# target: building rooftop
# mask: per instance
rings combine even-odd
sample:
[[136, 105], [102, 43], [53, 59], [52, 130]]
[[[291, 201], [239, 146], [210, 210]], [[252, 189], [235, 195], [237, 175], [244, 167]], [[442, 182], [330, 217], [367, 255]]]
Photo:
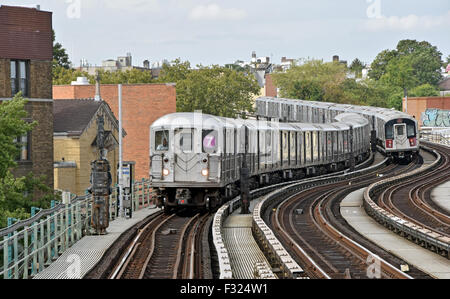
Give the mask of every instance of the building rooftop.
[[450, 90], [450, 77], [447, 77], [447, 78], [440, 82], [439, 84], [439, 88], [442, 90], [446, 91]]
[[54, 133], [72, 133], [75, 135], [81, 135], [84, 130], [88, 125], [100, 107], [105, 102], [95, 101], [92, 99], [86, 99], [84, 100], [58, 100], [54, 101], [53, 111], [54, 113]]

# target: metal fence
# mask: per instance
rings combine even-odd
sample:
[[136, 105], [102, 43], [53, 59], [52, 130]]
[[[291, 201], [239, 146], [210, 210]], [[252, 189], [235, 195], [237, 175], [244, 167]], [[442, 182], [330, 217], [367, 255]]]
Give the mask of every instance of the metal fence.
[[[0, 266], [0, 279], [24, 279], [31, 278], [46, 268], [69, 248], [84, 236], [91, 234], [90, 220], [91, 216], [91, 194], [79, 197], [71, 195], [71, 200], [69, 204], [52, 204], [52, 209], [42, 210], [31, 218], [19, 222], [4, 229], [0, 230]], [[149, 180], [133, 183], [133, 212], [151, 205], [152, 198]], [[117, 202], [117, 187], [110, 197], [109, 213], [111, 221], [117, 218], [118, 213]]]
[[420, 132], [420, 136], [422, 140], [426, 141], [445, 145], [450, 146], [450, 129], [446, 129], [444, 130], [423, 130]]

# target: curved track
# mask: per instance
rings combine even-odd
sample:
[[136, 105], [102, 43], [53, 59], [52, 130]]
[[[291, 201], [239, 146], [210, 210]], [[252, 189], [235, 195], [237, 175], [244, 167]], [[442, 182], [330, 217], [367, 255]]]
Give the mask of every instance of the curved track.
[[444, 182], [449, 180], [450, 166], [450, 148], [439, 145], [427, 144], [427, 146], [437, 151], [441, 155], [442, 160], [439, 166], [433, 170], [420, 176], [413, 177], [404, 182], [389, 187], [377, 196], [377, 203], [380, 207], [401, 218], [441, 234], [450, 238], [450, 217], [448, 213], [431, 200], [431, 190]]
[[[308, 189], [292, 196], [279, 205], [275, 213], [270, 213], [273, 207], [266, 209], [266, 222], [269, 218], [277, 234], [281, 239], [291, 250], [297, 258], [299, 263], [308, 273], [310, 277], [319, 278], [371, 278], [375, 277], [386, 278], [412, 278], [397, 270], [402, 261], [381, 249], [351, 229], [342, 218], [337, 207], [342, 199], [352, 191], [362, 188], [379, 179], [378, 174], [383, 173], [387, 176], [394, 176], [420, 166], [419, 162], [417, 161], [406, 166], [390, 165], [379, 170], [356, 178]], [[428, 278], [427, 275], [416, 269], [412, 269], [410, 273], [413, 277]], [[380, 264], [380, 273], [370, 272], [376, 268], [371, 265], [375, 262]]]
[[129, 246], [112, 273], [110, 279], [185, 279], [202, 278], [203, 269], [202, 252], [202, 241], [201, 235], [206, 226], [209, 215], [199, 213], [192, 217], [175, 215], [166, 215], [162, 214], [157, 216], [144, 227]]

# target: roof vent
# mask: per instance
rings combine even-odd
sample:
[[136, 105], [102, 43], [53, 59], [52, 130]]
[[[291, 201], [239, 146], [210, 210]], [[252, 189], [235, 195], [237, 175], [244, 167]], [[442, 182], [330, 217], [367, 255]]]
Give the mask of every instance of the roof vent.
[[71, 85], [89, 85], [89, 82], [87, 78], [85, 77], [77, 77], [77, 81], [73, 81], [72, 80]]

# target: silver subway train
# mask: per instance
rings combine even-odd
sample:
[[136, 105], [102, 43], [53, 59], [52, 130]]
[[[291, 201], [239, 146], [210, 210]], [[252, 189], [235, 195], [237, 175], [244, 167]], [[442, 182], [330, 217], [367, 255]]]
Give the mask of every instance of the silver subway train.
[[418, 124], [416, 120], [408, 114], [391, 109], [341, 104], [298, 100], [267, 97], [261, 97], [256, 100], [256, 113], [258, 117], [269, 119], [275, 119], [284, 122], [328, 123], [333, 121], [334, 117], [339, 114], [345, 112], [356, 113], [365, 117], [369, 122], [374, 136], [372, 142], [377, 144], [379, 148], [385, 155], [398, 159], [412, 160], [419, 152]]
[[239, 193], [239, 183], [242, 163], [244, 158], [250, 173], [250, 189], [287, 180], [300, 179], [309, 175], [317, 175], [340, 170], [366, 159], [370, 152], [370, 124], [365, 118], [353, 113], [344, 113], [334, 116], [334, 123], [324, 124], [286, 123], [223, 118], [199, 113], [175, 113], [163, 117], [153, 123], [150, 129], [150, 175], [152, 186], [157, 198], [157, 205], [164, 208], [166, 212], [182, 207], [202, 207], [212, 210]]

